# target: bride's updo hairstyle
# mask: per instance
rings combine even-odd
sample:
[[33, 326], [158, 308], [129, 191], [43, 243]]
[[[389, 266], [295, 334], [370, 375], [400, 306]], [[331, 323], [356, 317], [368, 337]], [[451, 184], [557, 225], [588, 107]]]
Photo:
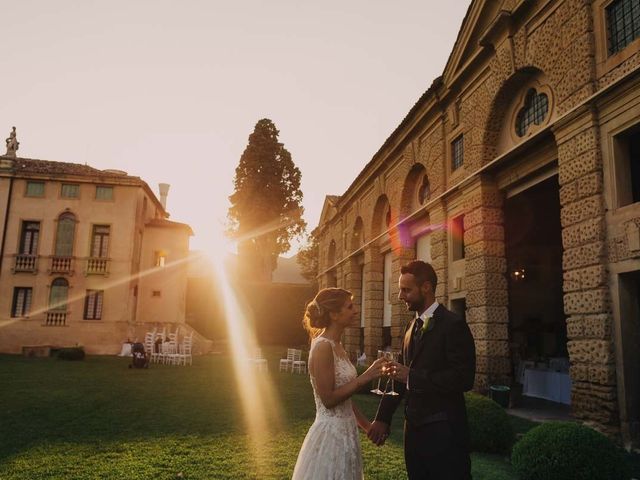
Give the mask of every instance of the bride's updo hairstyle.
[[326, 288], [319, 291], [313, 300], [307, 304], [303, 322], [304, 327], [312, 338], [316, 337], [324, 328], [328, 327], [331, 321], [330, 313], [336, 313], [340, 311], [348, 299], [352, 298], [352, 293], [346, 290], [339, 288]]

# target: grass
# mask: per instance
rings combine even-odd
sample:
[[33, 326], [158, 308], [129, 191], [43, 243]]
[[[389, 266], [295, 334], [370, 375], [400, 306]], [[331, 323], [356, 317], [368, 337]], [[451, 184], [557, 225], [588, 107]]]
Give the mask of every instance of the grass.
[[[277, 360], [281, 353], [279, 348], [266, 352], [271, 368], [271, 375], [284, 416], [283, 423], [273, 426], [259, 453], [253, 452], [243, 421], [230, 359], [225, 356], [196, 357], [193, 367], [152, 366], [149, 370], [129, 370], [128, 359], [113, 357], [88, 357], [82, 362], [67, 362], [54, 359], [30, 359], [14, 356], [0, 356], [0, 479], [147, 479], [290, 479], [301, 443], [316, 413], [308, 376], [277, 373]], [[402, 446], [402, 416], [400, 410], [395, 418], [391, 436], [384, 448], [373, 447], [363, 435], [362, 442], [366, 479], [406, 479]], [[511, 480], [516, 478], [506, 457], [473, 453], [473, 479]], [[377, 408], [378, 396], [357, 394], [355, 401], [368, 416], [372, 416]]]

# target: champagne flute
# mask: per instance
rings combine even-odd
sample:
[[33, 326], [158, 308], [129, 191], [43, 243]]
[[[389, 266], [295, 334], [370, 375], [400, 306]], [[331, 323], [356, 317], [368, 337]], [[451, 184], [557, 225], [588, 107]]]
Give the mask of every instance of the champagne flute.
[[[377, 386], [375, 389], [370, 390], [370, 392], [379, 395], [383, 395], [384, 393], [380, 388], [381, 377], [378, 377], [378, 381]], [[383, 357], [385, 353], [384, 351], [378, 349], [377, 354], [377, 359], [379, 359]]]
[[[400, 395], [394, 390], [394, 379], [392, 373], [387, 380], [387, 384], [385, 387], [385, 393], [383, 393], [387, 395], [394, 396]], [[388, 351], [390, 352], [385, 352], [385, 358], [389, 361], [397, 362], [399, 356], [399, 352]], [[389, 379], [391, 383], [391, 391], [387, 391], [388, 389]]]

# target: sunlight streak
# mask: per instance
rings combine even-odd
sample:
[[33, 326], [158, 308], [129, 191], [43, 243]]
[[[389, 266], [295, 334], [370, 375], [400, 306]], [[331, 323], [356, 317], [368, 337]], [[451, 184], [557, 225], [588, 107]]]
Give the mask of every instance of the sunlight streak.
[[[136, 274], [128, 275], [122, 278], [108, 282], [103, 285], [103, 290], [108, 290], [130, 282], [134, 280], [139, 279], [158, 273], [173, 269], [193, 260], [186, 256], [185, 258], [167, 263], [162, 266], [155, 267], [141, 271]], [[31, 317], [46, 313], [50, 311], [65, 311], [69, 304], [79, 301], [84, 300], [86, 294], [83, 292], [69, 297], [56, 303], [52, 303], [48, 304], [44, 307], [31, 311], [28, 316]], [[0, 322], [0, 328], [8, 325], [14, 322], [14, 320]]]
[[[250, 457], [256, 463], [255, 467], [259, 469], [261, 464], [257, 460], [264, 457], [270, 435], [277, 431], [281, 423], [281, 409], [276, 396], [270, 372], [259, 372], [252, 360], [258, 347], [254, 331], [250, 328], [252, 316], [248, 303], [241, 298], [239, 292], [232, 289], [233, 274], [225, 269], [225, 258], [233, 247], [229, 241], [229, 250], [218, 248], [209, 253], [214, 270], [215, 283], [221, 294], [223, 301], [223, 309], [229, 337], [230, 353], [245, 423], [249, 435], [250, 443], [249, 447], [254, 454]], [[216, 245], [220, 245], [224, 242], [220, 240]]]
[[280, 219], [276, 219], [270, 222], [268, 222], [246, 233], [242, 234], [238, 234], [233, 237], [234, 243], [240, 243], [246, 240], [259, 237], [264, 235], [275, 231], [279, 229], [288, 227], [294, 224], [297, 221], [293, 218], [290, 218], [290, 220], [286, 222], [282, 222]]

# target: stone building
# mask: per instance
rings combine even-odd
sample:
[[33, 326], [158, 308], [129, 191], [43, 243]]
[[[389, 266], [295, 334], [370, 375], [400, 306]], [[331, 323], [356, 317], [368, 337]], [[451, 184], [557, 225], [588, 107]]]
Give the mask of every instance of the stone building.
[[492, 382], [518, 382], [521, 362], [568, 358], [570, 365], [570, 394], [573, 416], [638, 446], [640, 431], [640, 60], [640, 3], [636, 0], [472, 0], [443, 73], [429, 87], [342, 195], [327, 197], [319, 225], [321, 287], [338, 285], [352, 290], [362, 307], [361, 329], [353, 328], [344, 335], [347, 349], [364, 350], [369, 357], [386, 344], [397, 348], [408, 315], [397, 299], [399, 266], [415, 258], [431, 261], [438, 275], [437, 300], [465, 317], [474, 335], [477, 352], [476, 390], [485, 390]]
[[[17, 353], [30, 346], [56, 347], [82, 345], [89, 354], [112, 354], [120, 352], [123, 341], [143, 338], [146, 331], [165, 326], [174, 332], [178, 325], [187, 333], [192, 329], [185, 324], [185, 308], [189, 239], [193, 232], [188, 225], [167, 220], [165, 204], [168, 185], [162, 183], [160, 201], [143, 180], [117, 170], [99, 170], [86, 165], [16, 157], [17, 143], [14, 130], [7, 140], [7, 153], [0, 161], [0, 353]], [[196, 333], [194, 339], [201, 349], [208, 342]]]

